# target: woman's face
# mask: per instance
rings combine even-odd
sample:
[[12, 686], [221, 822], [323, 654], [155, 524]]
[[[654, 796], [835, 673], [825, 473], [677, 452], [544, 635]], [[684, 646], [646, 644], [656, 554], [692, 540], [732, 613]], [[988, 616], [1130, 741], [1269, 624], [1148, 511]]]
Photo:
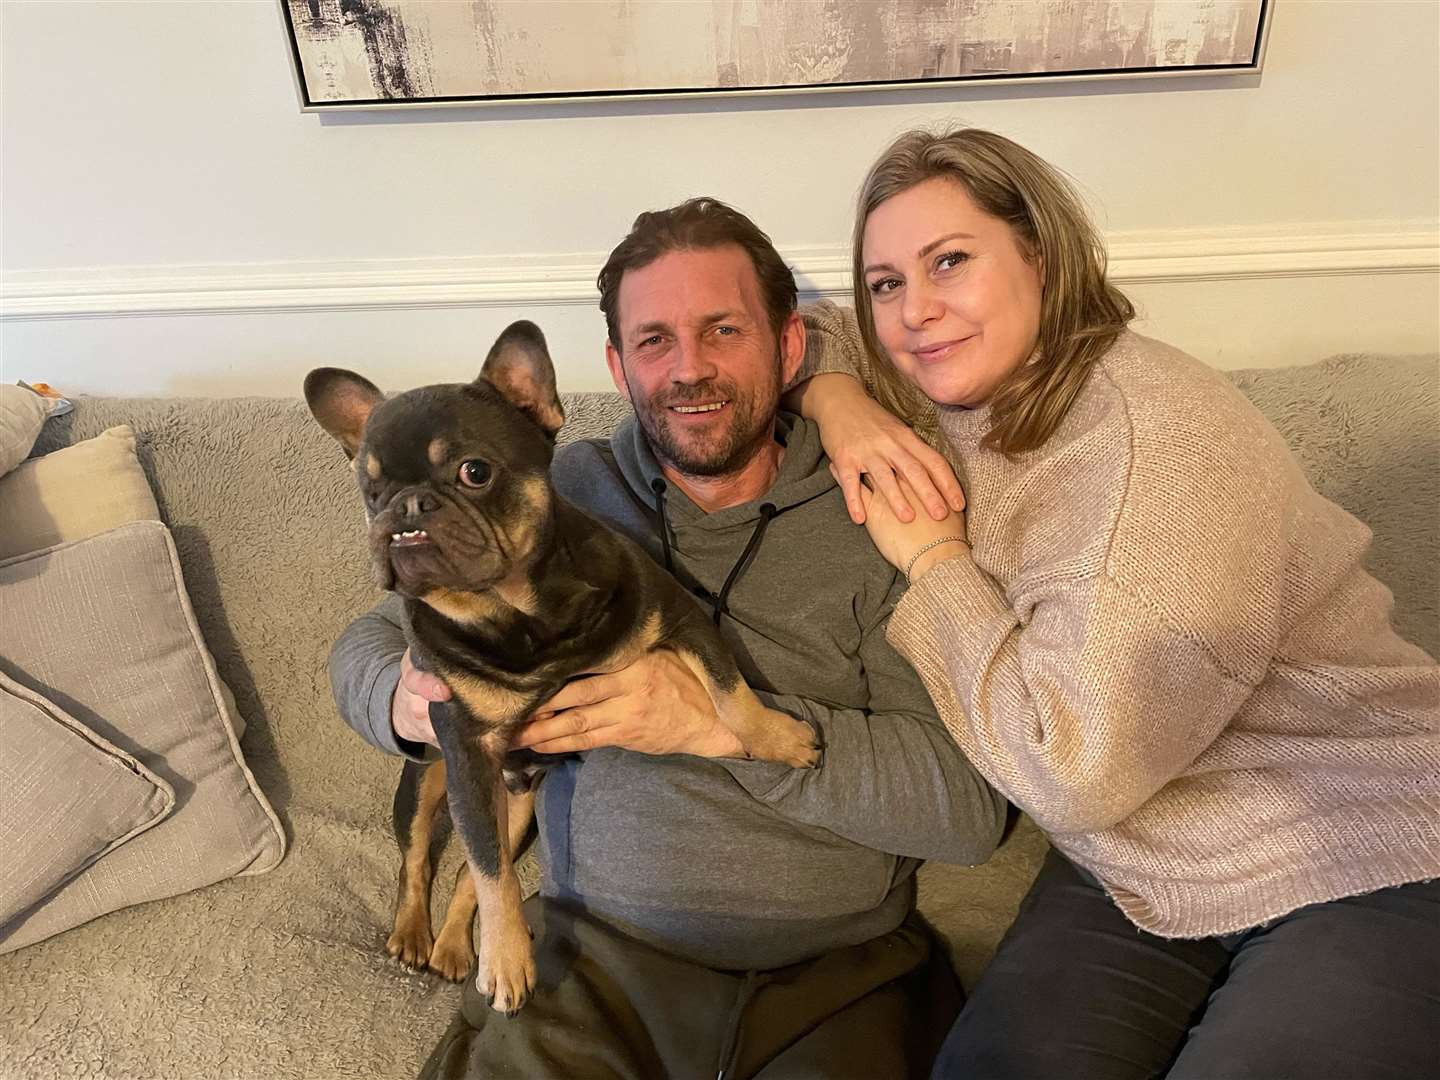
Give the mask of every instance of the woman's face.
[[871, 211], [864, 228], [862, 266], [877, 335], [898, 371], [936, 403], [974, 407], [987, 401], [1003, 381], [1032, 354], [1038, 339], [1041, 304], [1041, 273], [1038, 260], [1028, 262], [1009, 224], [980, 210], [959, 181], [933, 177], [890, 198]]

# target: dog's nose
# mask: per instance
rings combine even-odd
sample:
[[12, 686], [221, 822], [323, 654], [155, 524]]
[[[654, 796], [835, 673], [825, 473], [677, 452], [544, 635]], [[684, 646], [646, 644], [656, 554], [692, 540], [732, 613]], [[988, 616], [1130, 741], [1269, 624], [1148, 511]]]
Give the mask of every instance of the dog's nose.
[[412, 518], [417, 518], [439, 509], [440, 503], [438, 497], [434, 492], [427, 489], [422, 489], [403, 494], [401, 504], [407, 517]]

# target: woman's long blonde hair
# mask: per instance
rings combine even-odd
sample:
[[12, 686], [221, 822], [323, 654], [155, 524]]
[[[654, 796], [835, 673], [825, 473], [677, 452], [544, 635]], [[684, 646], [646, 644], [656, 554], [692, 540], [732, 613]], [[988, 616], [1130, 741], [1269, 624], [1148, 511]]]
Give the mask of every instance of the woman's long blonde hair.
[[898, 373], [878, 339], [863, 271], [863, 234], [870, 213], [884, 201], [926, 180], [941, 177], [959, 182], [981, 210], [1008, 223], [1028, 260], [1039, 260], [1043, 281], [1038, 346], [1035, 356], [1009, 376], [990, 399], [991, 425], [983, 444], [1010, 456], [1042, 445], [1061, 423], [1095, 363], [1134, 316], [1132, 303], [1106, 280], [1106, 256], [1103, 244], [1073, 188], [1057, 170], [1008, 138], [976, 128], [959, 128], [939, 135], [917, 129], [903, 134], [883, 153], [867, 175], [859, 196], [853, 239], [853, 285], [855, 310], [880, 404], [910, 423], [918, 421], [917, 390]]

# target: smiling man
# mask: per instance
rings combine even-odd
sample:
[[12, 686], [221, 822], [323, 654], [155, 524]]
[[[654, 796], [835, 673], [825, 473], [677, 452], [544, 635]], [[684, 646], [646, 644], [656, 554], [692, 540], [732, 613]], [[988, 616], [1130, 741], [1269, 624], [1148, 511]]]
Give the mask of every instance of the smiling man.
[[[789, 285], [789, 307], [784, 295], [786, 281], [771, 281], [768, 296], [749, 252], [737, 244], [665, 251], [646, 264], [616, 275], [614, 261], [644, 257], [649, 246], [635, 243], [636, 253], [620, 250], [600, 278], [609, 329], [605, 355], [616, 387], [630, 400], [645, 435], [662, 466], [676, 483], [715, 490], [718, 483], [767, 488], [782, 450], [774, 437], [779, 396], [804, 355], [805, 331], [793, 307], [794, 288], [789, 269], [780, 264]], [[651, 242], [658, 244], [671, 238], [657, 235]], [[724, 486], [714, 496], [724, 498]]]
[[[819, 767], [804, 770], [737, 759], [699, 682], [671, 653], [656, 651], [620, 672], [576, 680], [552, 699], [516, 742], [558, 757], [538, 788], [536, 807], [542, 886], [525, 910], [537, 938], [538, 989], [514, 1019], [492, 1014], [469, 981], [461, 1011], [427, 1066], [428, 1076], [792, 1078], [923, 1075], [959, 1007], [958, 987], [939, 946], [915, 911], [914, 870], [925, 857], [972, 865], [989, 857], [1004, 825], [1004, 804], [955, 748], [915, 675], [884, 640], [885, 624], [904, 584], [850, 520], [813, 425], [778, 408], [807, 347], [792, 275], [764, 234], [743, 215], [712, 199], [694, 199], [672, 209], [642, 214], [599, 275], [610, 372], [636, 412], [610, 439], [573, 443], [557, 452], [552, 476], [562, 496], [634, 539], [689, 588], [717, 625], [763, 703], [814, 725], [824, 749]], [[332, 683], [346, 721], [381, 749], [418, 757], [433, 740], [426, 708], [446, 690], [405, 663], [397, 606], [389, 599], [349, 628], [331, 655]]]

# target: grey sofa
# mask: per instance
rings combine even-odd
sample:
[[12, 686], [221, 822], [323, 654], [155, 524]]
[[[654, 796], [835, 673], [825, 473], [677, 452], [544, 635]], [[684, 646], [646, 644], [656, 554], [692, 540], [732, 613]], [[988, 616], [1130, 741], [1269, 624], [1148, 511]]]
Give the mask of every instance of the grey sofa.
[[[35, 452], [40, 454], [126, 422], [140, 435], [142, 461], [175, 539], [202, 630], [248, 724], [243, 750], [291, 838], [290, 854], [276, 870], [118, 912], [0, 958], [0, 1075], [7, 1078], [92, 1077], [277, 1078], [413, 1075], [451, 1016], [460, 989], [431, 977], [406, 973], [383, 954], [398, 864], [388, 826], [396, 763], [368, 748], [336, 718], [324, 667], [329, 645], [350, 619], [376, 600], [363, 560], [359, 509], [344, 462], [298, 401], [273, 399], [197, 400], [81, 399], [74, 414], [49, 421]], [[1396, 593], [1396, 626], [1434, 655], [1440, 645], [1436, 603], [1440, 588], [1440, 454], [1436, 357], [1340, 357], [1307, 367], [1236, 373], [1235, 380], [1291, 440], [1315, 486], [1369, 523], [1377, 534], [1370, 567]], [[974, 870], [930, 864], [921, 873], [921, 907], [945, 936], [965, 983], [974, 985], [1044, 853], [1044, 840], [1022, 819], [991, 863]], [[607, 432], [626, 409], [614, 395], [569, 396], [567, 439]], [[438, 874], [437, 905], [444, 902], [456, 856], [453, 849]]]

